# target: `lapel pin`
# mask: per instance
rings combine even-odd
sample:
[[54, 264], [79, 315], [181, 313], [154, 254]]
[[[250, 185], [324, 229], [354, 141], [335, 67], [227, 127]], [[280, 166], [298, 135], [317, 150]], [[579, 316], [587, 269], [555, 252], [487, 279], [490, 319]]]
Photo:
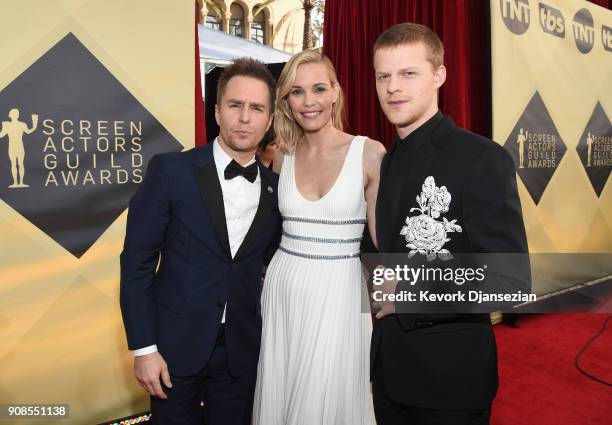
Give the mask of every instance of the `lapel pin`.
[[272, 194], [273, 192], [273, 188], [270, 186], [268, 186], [267, 189], [268, 193]]

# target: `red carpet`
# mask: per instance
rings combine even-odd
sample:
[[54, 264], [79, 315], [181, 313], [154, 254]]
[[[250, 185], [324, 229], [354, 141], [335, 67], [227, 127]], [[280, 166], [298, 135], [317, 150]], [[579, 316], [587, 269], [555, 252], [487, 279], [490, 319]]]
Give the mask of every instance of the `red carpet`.
[[[516, 329], [503, 325], [495, 326], [499, 357], [500, 387], [493, 408], [492, 425], [612, 425], [612, 388], [588, 379], [574, 367], [574, 357], [587, 341], [599, 331], [607, 316], [603, 314], [542, 314], [521, 316]], [[588, 373], [608, 382], [612, 382], [612, 318], [602, 335], [598, 337], [581, 357], [580, 365]]]

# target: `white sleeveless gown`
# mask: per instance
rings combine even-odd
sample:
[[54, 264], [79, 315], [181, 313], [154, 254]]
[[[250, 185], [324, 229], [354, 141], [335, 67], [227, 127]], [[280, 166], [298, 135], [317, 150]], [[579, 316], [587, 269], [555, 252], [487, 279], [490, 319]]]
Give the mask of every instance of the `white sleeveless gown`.
[[284, 158], [278, 188], [279, 208], [283, 218], [283, 234], [280, 246], [268, 267], [262, 294], [263, 329], [253, 414], [253, 425], [375, 425], [369, 373], [369, 353], [372, 324], [369, 311], [363, 309], [364, 284], [358, 254], [366, 217], [366, 203], [364, 198], [362, 160], [365, 137], [357, 136], [352, 141], [340, 173], [329, 192], [318, 201], [309, 201], [300, 194], [295, 183], [295, 156], [289, 155]]

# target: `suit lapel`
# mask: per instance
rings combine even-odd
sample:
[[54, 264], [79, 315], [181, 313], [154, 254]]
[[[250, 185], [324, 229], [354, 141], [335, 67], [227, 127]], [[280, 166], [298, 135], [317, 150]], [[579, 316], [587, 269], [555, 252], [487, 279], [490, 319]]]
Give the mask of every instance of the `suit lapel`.
[[204, 146], [194, 162], [197, 168], [194, 171], [195, 177], [202, 199], [208, 211], [210, 219], [214, 227], [222, 247], [227, 255], [231, 258], [231, 253], [227, 229], [223, 197], [222, 191], [212, 153], [212, 143]]
[[238, 259], [251, 248], [265, 223], [274, 205], [275, 195], [271, 177], [269, 175], [270, 171], [257, 160], [259, 171], [261, 187], [258, 208], [252, 223], [243, 241], [236, 254], [235, 259]]

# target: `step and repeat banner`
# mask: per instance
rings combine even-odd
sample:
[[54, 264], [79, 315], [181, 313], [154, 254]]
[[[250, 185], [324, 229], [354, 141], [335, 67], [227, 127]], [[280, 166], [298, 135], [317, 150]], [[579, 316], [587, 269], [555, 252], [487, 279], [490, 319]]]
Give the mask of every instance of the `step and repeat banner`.
[[194, 146], [194, 67], [193, 2], [171, 2], [164, 0], [59, 0], [53, 1], [3, 0], [0, 15], [0, 281], [0, 404], [68, 403], [71, 423], [97, 423], [148, 409], [148, 399], [133, 377], [131, 353], [127, 350], [118, 303], [119, 260], [125, 229], [128, 201], [143, 178], [149, 160], [155, 153], [180, 150]]
[[[504, 146], [514, 159], [530, 251], [534, 253], [612, 253], [612, 185], [610, 178], [612, 161], [612, 12], [588, 2], [577, 0], [491, 0], [493, 108], [493, 138]], [[612, 274], [612, 264], [599, 260], [606, 257], [579, 255], [575, 261], [552, 263], [535, 262], [532, 266], [537, 275], [547, 275], [546, 279], [534, 283], [535, 292], [545, 293]]]

